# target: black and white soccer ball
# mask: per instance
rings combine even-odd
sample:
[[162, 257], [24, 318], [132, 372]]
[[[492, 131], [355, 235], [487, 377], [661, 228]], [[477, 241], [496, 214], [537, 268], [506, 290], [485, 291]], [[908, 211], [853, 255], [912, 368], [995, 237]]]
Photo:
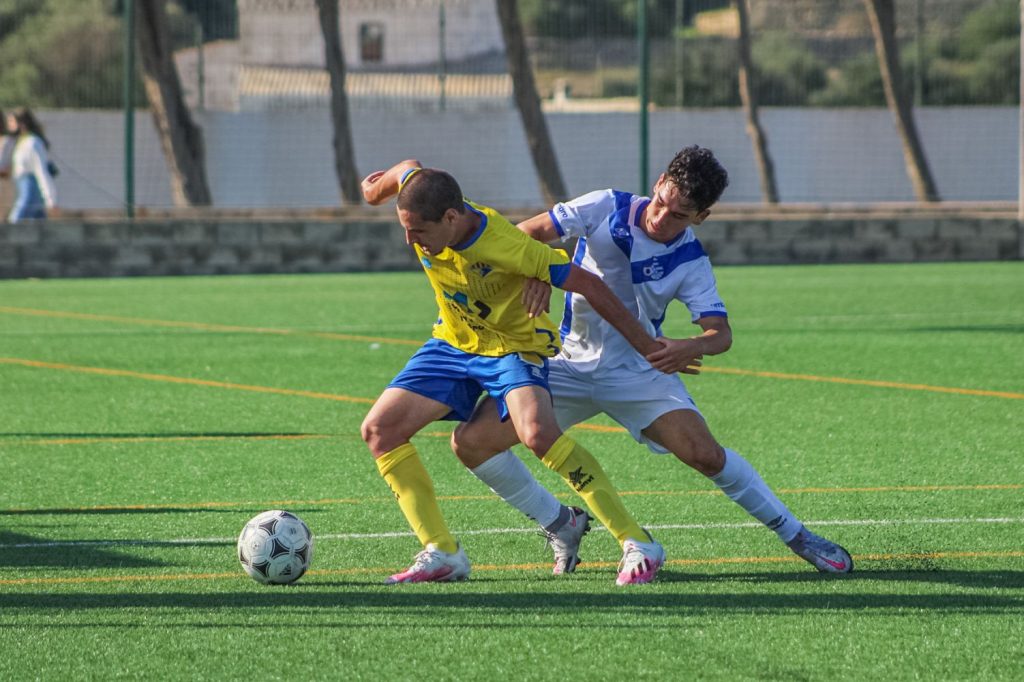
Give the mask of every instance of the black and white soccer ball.
[[280, 510], [270, 510], [253, 517], [243, 528], [237, 543], [238, 557], [243, 568], [250, 577], [262, 584], [288, 584], [297, 581], [307, 570], [312, 560], [314, 549], [314, 538], [307, 525], [295, 514]]

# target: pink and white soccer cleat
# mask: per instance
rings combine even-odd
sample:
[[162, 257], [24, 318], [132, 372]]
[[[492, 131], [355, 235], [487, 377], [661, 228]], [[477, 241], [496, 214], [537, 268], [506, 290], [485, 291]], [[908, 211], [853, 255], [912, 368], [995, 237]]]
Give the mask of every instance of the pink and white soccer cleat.
[[645, 543], [637, 541], [631, 538], [627, 539], [623, 546], [624, 553], [619, 565], [619, 571], [616, 584], [620, 585], [649, 583], [654, 579], [659, 569], [664, 563], [666, 557], [664, 549], [661, 544], [655, 541], [648, 535], [649, 542]]
[[416, 555], [413, 565], [403, 572], [392, 575], [384, 582], [387, 584], [429, 582], [442, 582], [464, 580], [468, 578], [470, 571], [470, 562], [460, 545], [456, 553], [444, 552], [437, 548], [435, 544], [429, 543], [423, 551]]

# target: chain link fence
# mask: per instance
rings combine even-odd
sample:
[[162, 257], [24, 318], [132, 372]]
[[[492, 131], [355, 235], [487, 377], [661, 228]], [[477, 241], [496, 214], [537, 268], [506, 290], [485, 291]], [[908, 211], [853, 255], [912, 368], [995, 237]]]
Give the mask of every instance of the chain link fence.
[[[536, 207], [543, 202], [516, 104], [495, 0], [340, 0], [340, 31], [347, 72], [346, 89], [357, 168], [361, 175], [409, 156], [452, 171], [472, 198], [506, 207]], [[316, 0], [168, 0], [166, 31], [187, 106], [204, 135], [206, 169], [216, 209], [322, 209], [341, 203], [332, 150], [331, 94]], [[863, 0], [748, 0], [754, 69], [753, 81], [783, 202], [912, 201], [896, 131], [886, 105], [871, 26]], [[944, 200], [1011, 201], [1016, 200], [1020, 11], [1019, 0], [896, 0], [896, 30], [905, 94], [913, 101], [925, 151]], [[0, 0], [0, 107], [31, 107], [45, 127], [60, 174], [57, 180], [61, 207], [68, 211], [124, 211], [124, 0]], [[518, 0], [536, 86], [569, 194], [610, 186], [638, 191], [640, 57], [637, 0]], [[647, 0], [652, 178], [679, 147], [694, 143], [714, 148], [734, 178], [724, 203], [758, 203], [758, 180], [739, 95], [739, 15], [729, 0]], [[135, 90], [134, 198], [141, 210], [173, 208], [168, 169], [140, 81]]]

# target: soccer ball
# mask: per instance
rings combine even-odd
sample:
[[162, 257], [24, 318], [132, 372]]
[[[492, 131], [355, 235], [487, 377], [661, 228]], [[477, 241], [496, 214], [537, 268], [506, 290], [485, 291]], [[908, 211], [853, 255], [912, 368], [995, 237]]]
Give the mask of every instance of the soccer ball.
[[307, 571], [313, 556], [314, 538], [307, 525], [297, 515], [281, 510], [270, 510], [253, 517], [244, 527], [239, 537], [237, 545], [239, 561], [247, 574], [259, 583], [268, 584], [287, 584], [295, 582]]

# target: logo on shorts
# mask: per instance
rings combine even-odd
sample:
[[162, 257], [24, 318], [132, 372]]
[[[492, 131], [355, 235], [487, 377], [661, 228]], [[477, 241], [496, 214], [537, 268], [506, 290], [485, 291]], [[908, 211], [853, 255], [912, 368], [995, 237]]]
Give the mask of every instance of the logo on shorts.
[[582, 466], [570, 472], [569, 473], [569, 483], [577, 492], [581, 491], [595, 479], [591, 474], [582, 471]]

